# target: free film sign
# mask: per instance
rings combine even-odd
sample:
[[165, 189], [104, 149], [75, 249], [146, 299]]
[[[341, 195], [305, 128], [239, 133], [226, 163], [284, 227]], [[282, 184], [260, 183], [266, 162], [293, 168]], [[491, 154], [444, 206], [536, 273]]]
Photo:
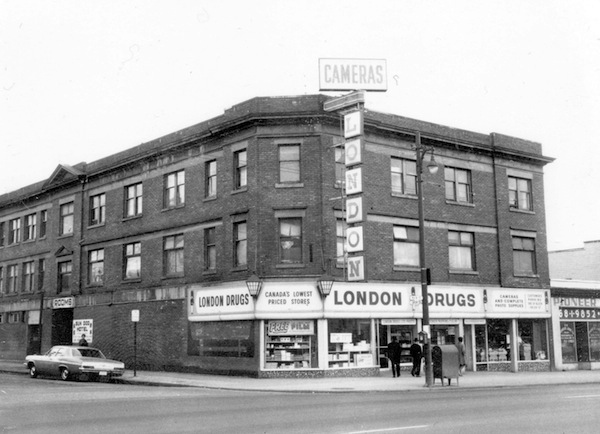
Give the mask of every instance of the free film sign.
[[319, 61], [319, 86], [321, 91], [341, 91], [350, 90], [387, 91], [387, 65], [385, 59], [345, 59], [321, 58]]

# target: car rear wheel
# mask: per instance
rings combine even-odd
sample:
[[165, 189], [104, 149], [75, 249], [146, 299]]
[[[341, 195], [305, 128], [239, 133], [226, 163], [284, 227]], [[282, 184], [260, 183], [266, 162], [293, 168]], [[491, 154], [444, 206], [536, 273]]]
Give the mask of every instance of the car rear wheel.
[[29, 368], [29, 372], [30, 378], [36, 378], [38, 375], [37, 370], [35, 366], [36, 365], [30, 365]]
[[60, 374], [60, 376], [63, 381], [67, 381], [70, 377], [70, 373], [68, 369], [69, 368], [62, 368]]

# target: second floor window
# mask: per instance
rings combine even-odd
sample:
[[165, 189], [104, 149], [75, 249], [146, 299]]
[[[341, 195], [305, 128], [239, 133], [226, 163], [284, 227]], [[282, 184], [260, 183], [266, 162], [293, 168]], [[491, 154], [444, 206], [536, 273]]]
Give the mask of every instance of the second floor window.
[[25, 224], [24, 232], [23, 237], [24, 235], [24, 240], [31, 240], [35, 239], [36, 235], [36, 214], [32, 214], [25, 216], [24, 220]]
[[517, 276], [530, 276], [536, 274], [535, 245], [535, 238], [512, 236], [513, 258], [513, 262], [514, 274]]
[[0, 294], [3, 294], [4, 292], [4, 272], [3, 267], [0, 267]]
[[394, 266], [419, 267], [420, 260], [419, 257], [419, 231], [417, 227], [403, 226], [394, 226], [393, 229], [394, 242], [393, 251]]
[[90, 225], [99, 225], [105, 223], [105, 212], [106, 198], [105, 194], [101, 194], [90, 197]]
[[234, 163], [235, 183], [234, 185], [236, 189], [244, 188], [247, 184], [247, 150], [242, 150], [234, 153]]
[[59, 235], [66, 235], [73, 234], [74, 222], [74, 203], [70, 202], [60, 206], [60, 222]]
[[5, 240], [5, 233], [4, 235], [5, 228], [5, 224], [4, 222], [0, 222], [0, 247], [4, 246]]
[[98, 249], [96, 250], [91, 250], [88, 254], [88, 279], [90, 285], [103, 285], [104, 267], [104, 249]]
[[170, 236], [164, 238], [164, 272], [165, 276], [181, 276], [184, 272], [184, 237], [182, 233], [178, 235]]
[[216, 197], [217, 193], [217, 160], [206, 162], [205, 167], [205, 197], [209, 198], [210, 197]]
[[23, 264], [23, 285], [22, 290], [25, 292], [32, 292], [34, 289], [34, 261], [30, 261]]
[[22, 219], [18, 218], [17, 219], [13, 219], [9, 221], [9, 232], [8, 243], [10, 244], [14, 244], [19, 242], [21, 238], [21, 220]]
[[445, 177], [445, 196], [447, 200], [452, 201], [466, 203], [472, 203], [471, 171], [467, 170], [447, 167], [444, 169]]
[[279, 148], [279, 181], [282, 183], [295, 183], [300, 181], [300, 145], [281, 145]]
[[61, 293], [69, 291], [71, 286], [72, 272], [72, 261], [66, 261], [58, 263], [58, 276], [57, 293]]
[[47, 230], [48, 210], [44, 210], [40, 212], [40, 223], [39, 236], [40, 238], [44, 238], [46, 236]]
[[453, 231], [448, 231], [449, 257], [449, 268], [455, 270], [475, 270], [474, 249], [474, 233]]
[[38, 262], [38, 288], [39, 290], [43, 289], [44, 285], [45, 276], [46, 270], [46, 260], [41, 258]]
[[217, 257], [216, 250], [216, 230], [214, 227], [205, 229], [204, 234], [204, 270], [215, 270]]
[[143, 202], [143, 186], [141, 182], [136, 184], [125, 187], [125, 217], [133, 217], [138, 216], [142, 214]]
[[125, 249], [124, 253], [125, 257], [124, 278], [127, 279], [141, 279], [141, 242], [136, 242], [134, 243], [130, 243], [125, 245]]
[[8, 294], [15, 293], [17, 292], [18, 278], [18, 266], [16, 264], [7, 266], [7, 281], [6, 285]]
[[533, 210], [531, 190], [531, 180], [527, 179], [512, 177], [508, 177], [509, 201], [509, 208], [529, 211]]
[[335, 187], [339, 188], [343, 186], [345, 181], [345, 174], [346, 170], [345, 161], [345, 151], [343, 147], [339, 146], [334, 149], [335, 161]]
[[247, 222], [239, 222], [234, 224], [234, 250], [235, 254], [234, 261], [234, 266], [237, 267], [247, 266]]
[[177, 172], [171, 173], [165, 176], [164, 195], [164, 208], [173, 208], [184, 205], [185, 201], [185, 172], [182, 170]]
[[417, 194], [417, 185], [416, 161], [408, 160], [397, 158], [391, 158], [391, 188], [393, 194], [413, 195]]
[[302, 263], [302, 218], [279, 218], [279, 254], [280, 262], [286, 264], [295, 264]]

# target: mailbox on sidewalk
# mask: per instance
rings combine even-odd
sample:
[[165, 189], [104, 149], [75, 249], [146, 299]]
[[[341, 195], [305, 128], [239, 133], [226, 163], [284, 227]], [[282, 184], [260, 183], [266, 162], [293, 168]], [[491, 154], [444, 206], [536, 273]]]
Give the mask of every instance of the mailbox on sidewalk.
[[455, 345], [439, 345], [437, 346], [433, 346], [432, 351], [433, 374], [434, 382], [436, 378], [440, 378], [443, 386], [444, 384], [444, 378], [448, 378], [448, 385], [450, 385], [452, 377], [457, 379], [457, 386], [460, 371], [458, 350]]

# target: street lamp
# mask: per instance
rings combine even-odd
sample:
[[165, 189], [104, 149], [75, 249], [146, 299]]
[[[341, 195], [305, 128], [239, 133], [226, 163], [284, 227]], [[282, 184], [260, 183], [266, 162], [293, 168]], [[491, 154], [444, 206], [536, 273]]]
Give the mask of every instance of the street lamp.
[[423, 160], [428, 151], [432, 154], [430, 160], [427, 164], [428, 171], [432, 174], [436, 174], [439, 168], [433, 157], [433, 147], [422, 146], [420, 132], [416, 132], [415, 141], [417, 181], [418, 205], [419, 229], [419, 257], [423, 315], [422, 322], [422, 329], [426, 338], [426, 365], [425, 363], [426, 385], [430, 388], [433, 384], [433, 371], [432, 360], [431, 333], [429, 319], [428, 290], [427, 286], [428, 280], [428, 271], [425, 265], [424, 215], [422, 183]]
[[262, 281], [256, 274], [252, 274], [248, 280], [246, 282], [247, 287], [249, 292], [252, 297], [256, 299], [258, 296], [262, 287]]
[[332, 277], [327, 274], [326, 274], [322, 276], [317, 280], [317, 286], [319, 290], [323, 297], [327, 297], [330, 293], [332, 288], [335, 281], [333, 277]]

